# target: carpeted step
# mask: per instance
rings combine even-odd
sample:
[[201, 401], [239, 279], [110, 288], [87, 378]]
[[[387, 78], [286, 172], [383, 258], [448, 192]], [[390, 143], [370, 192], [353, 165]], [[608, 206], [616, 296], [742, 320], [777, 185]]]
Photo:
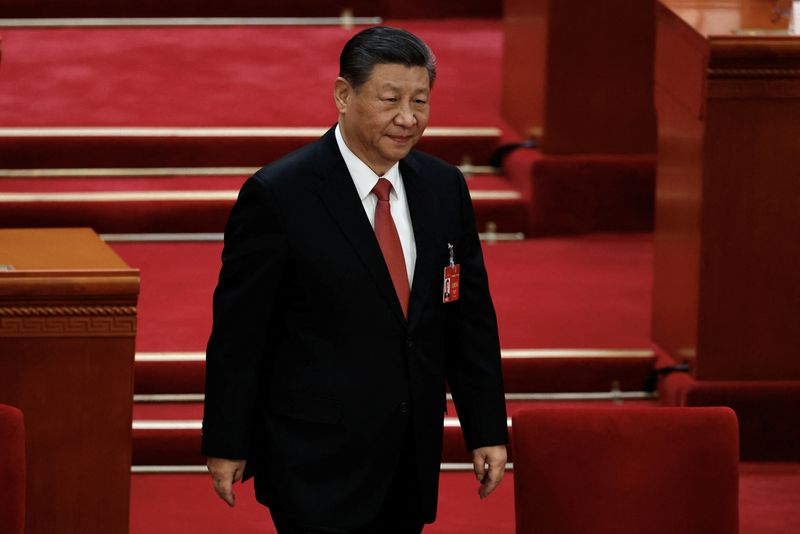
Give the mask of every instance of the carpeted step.
[[[137, 466], [164, 465], [204, 465], [205, 459], [200, 452], [201, 430], [201, 419], [184, 420], [148, 419], [135, 419], [133, 423], [132, 450], [132, 465]], [[444, 430], [443, 462], [467, 462], [471, 461], [462, 437], [460, 427], [456, 418], [446, 418]]]
[[[218, 233], [222, 231], [238, 192], [247, 175], [256, 169], [248, 169], [238, 175], [187, 175], [190, 169], [174, 170], [174, 174], [162, 176], [103, 176], [89, 169], [82, 169], [87, 176], [80, 176], [81, 169], [62, 169], [48, 178], [46, 169], [25, 172], [5, 171], [6, 177], [0, 179], [0, 227], [91, 227], [102, 233], [190, 233], [195, 232]], [[526, 207], [520, 194], [501, 175], [471, 175], [468, 180], [479, 230], [510, 233], [523, 231], [526, 225]], [[148, 171], [140, 168], [126, 170], [130, 173]], [[126, 169], [107, 169], [125, 173]], [[194, 172], [215, 170], [199, 168]]]
[[[505, 350], [502, 361], [506, 393], [532, 394], [540, 393], [592, 392], [597, 393], [639, 391], [643, 389], [654, 368], [656, 358], [650, 350], [560, 351], [532, 350]], [[135, 365], [135, 392], [141, 400], [169, 398], [163, 394], [195, 395], [203, 393], [205, 370], [204, 354], [200, 353], [138, 353]]]
[[472, 198], [478, 230], [486, 233], [499, 232], [504, 233], [525, 232], [528, 225], [528, 215], [529, 209], [528, 202], [517, 188], [504, 176], [496, 174], [475, 174], [467, 177], [467, 182]]
[[[650, 318], [652, 275], [652, 236], [648, 234], [627, 235], [595, 235], [484, 244], [483, 251], [499, 324], [501, 347], [508, 348], [638, 349], [650, 347]], [[138, 306], [139, 320], [136, 344], [139, 352], [204, 351], [211, 327], [211, 299], [219, 272], [222, 242], [173, 242], [163, 243], [117, 242], [111, 246], [127, 264], [141, 270], [142, 284]]]
[[[157, 127], [37, 127], [33, 128], [0, 128], [0, 159], [4, 168], [16, 169], [35, 168], [123, 167], [263, 166], [317, 139], [326, 132], [327, 127], [191, 127], [178, 128]], [[416, 147], [456, 165], [468, 161], [476, 165], [487, 165], [491, 155], [500, 143], [501, 131], [495, 127], [429, 127]]]
[[[177, 404], [173, 403], [157, 404], [148, 404], [136, 403], [134, 408], [132, 465], [137, 466], [168, 465], [203, 465], [205, 460], [200, 451], [202, 404], [198, 403]], [[455, 408], [452, 402], [448, 401], [443, 433], [444, 437], [442, 463], [458, 463], [471, 462], [471, 456], [466, 448]], [[560, 401], [549, 402], [548, 405], [573, 405], [577, 403], [601, 406], [617, 405], [623, 410], [625, 406], [656, 405], [656, 401], [651, 399], [637, 399], [628, 401], [577, 401], [570, 402]], [[530, 401], [508, 400], [507, 405], [509, 417], [521, 410], [536, 405], [541, 405], [541, 401]]]
[[[0, 97], [0, 125], [11, 127], [329, 127], [338, 117], [332, 98], [332, 87], [338, 73], [338, 56], [345, 42], [361, 28], [307, 26], [266, 27], [229, 25], [214, 27], [187, 27], [4, 29]], [[438, 59], [438, 74], [433, 94], [430, 126], [504, 126], [499, 110], [502, 66], [503, 28], [500, 20], [449, 20], [394, 21], [423, 38], [433, 49]], [[70, 156], [71, 146], [62, 146], [54, 157], [95, 161], [91, 166], [104, 166], [93, 159], [121, 158], [129, 166], [166, 165], [144, 159], [153, 149], [154, 139], [143, 138], [127, 144], [143, 152], [107, 154], [100, 152]], [[172, 145], [181, 150], [196, 148], [198, 140], [211, 151], [204, 156], [210, 160], [235, 148], [229, 137], [216, 144], [198, 139]], [[41, 167], [45, 158], [29, 151], [18, 158], [28, 163], [12, 165], [6, 145], [0, 152], [3, 167]], [[254, 160], [246, 163], [257, 167], [269, 161], [261, 140], [251, 140], [247, 147]], [[235, 166], [246, 162], [228, 154]], [[385, 15], [371, 10], [362, 14]], [[107, 146], [95, 139], [94, 146]], [[424, 10], [433, 8], [429, 1]], [[473, 163], [480, 161], [475, 153]]]

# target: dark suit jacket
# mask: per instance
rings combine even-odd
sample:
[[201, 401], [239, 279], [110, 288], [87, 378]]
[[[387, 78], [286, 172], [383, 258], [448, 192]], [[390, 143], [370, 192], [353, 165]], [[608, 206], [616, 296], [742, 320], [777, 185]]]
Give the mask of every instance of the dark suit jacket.
[[[307, 525], [352, 528], [365, 523], [377, 513], [410, 427], [417, 465], [418, 492], [426, 522], [435, 519], [445, 405], [445, 380], [452, 391], [469, 449], [508, 442], [497, 327], [467, 185], [458, 168], [415, 150], [400, 162], [418, 253], [411, 292], [408, 322], [403, 316], [386, 264], [331, 129], [319, 140], [258, 171], [244, 184], [226, 227], [222, 269], [214, 296], [214, 323], [207, 350], [206, 394], [202, 444], [206, 456], [248, 460], [247, 476], [254, 474], [258, 500]], [[455, 246], [455, 261], [461, 265], [460, 301], [443, 304], [443, 268], [449, 264], [448, 242]]]

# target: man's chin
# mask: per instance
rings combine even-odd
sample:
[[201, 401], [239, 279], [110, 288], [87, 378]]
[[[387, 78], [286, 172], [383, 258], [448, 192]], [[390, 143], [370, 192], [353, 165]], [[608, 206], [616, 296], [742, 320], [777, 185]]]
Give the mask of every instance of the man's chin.
[[405, 158], [413, 147], [415, 143], [410, 141], [410, 142], [400, 145], [396, 145], [391, 147], [383, 153], [389, 160], [394, 161], [398, 161], [401, 159]]

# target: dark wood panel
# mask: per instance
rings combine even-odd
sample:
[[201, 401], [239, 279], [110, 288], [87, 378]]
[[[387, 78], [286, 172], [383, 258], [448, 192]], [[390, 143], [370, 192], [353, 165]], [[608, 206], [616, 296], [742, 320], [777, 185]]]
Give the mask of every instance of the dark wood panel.
[[654, 152], [656, 133], [653, 95], [654, 4], [650, 2], [629, 2], [625, 0], [562, 2], [551, 0], [506, 0], [504, 11], [505, 49], [503, 68], [502, 112], [505, 119], [523, 137], [541, 137], [542, 152], [552, 154], [600, 153], [611, 154], [641, 154]]
[[800, 379], [800, 220], [800, 78], [795, 98], [710, 99], [706, 129], [706, 157], [707, 161], [702, 228], [703, 241], [700, 279], [703, 292], [699, 313], [698, 378], [731, 379]]
[[653, 2], [631, 2], [627, 0], [585, 0], [580, 2], [551, 1], [548, 20], [546, 89], [542, 151], [551, 154], [591, 153], [638, 154], [654, 153], [656, 144], [656, 129], [653, 99], [653, 63], [655, 22]]
[[503, 21], [504, 33], [504, 47], [502, 81], [502, 101], [501, 108], [504, 119], [522, 136], [537, 138], [541, 136], [544, 120], [545, 89], [546, 79], [548, 16], [549, 0], [505, 0]]
[[27, 452], [27, 502], [26, 533], [98, 534], [127, 532], [128, 520], [131, 447], [133, 337], [125, 338], [60, 338], [38, 339], [24, 338], [0, 339], [0, 402], [16, 406], [25, 413]]

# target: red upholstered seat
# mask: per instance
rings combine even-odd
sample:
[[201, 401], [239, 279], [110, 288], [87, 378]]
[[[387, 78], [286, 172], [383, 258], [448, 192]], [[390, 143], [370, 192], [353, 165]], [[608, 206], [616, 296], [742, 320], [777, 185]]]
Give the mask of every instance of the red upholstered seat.
[[735, 413], [727, 408], [615, 408], [542, 408], [519, 413], [513, 417], [514, 482], [517, 533], [610, 534], [709, 534], [738, 533], [738, 431]]
[[15, 408], [0, 404], [0, 482], [0, 526], [0, 530], [5, 534], [22, 534], [24, 530], [25, 506], [25, 444], [23, 420], [22, 412]]
[[687, 384], [682, 392], [681, 405], [688, 406], [728, 406], [736, 412], [740, 427], [741, 457], [742, 461], [800, 461], [800, 397], [800, 381], [734, 381], [694, 381]]

